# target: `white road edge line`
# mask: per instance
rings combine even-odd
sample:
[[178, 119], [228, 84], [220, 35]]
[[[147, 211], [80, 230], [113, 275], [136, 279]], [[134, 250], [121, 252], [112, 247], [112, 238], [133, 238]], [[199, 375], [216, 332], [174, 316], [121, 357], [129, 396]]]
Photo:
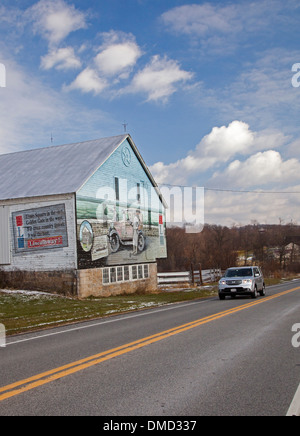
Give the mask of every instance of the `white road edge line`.
[[300, 384], [291, 404], [286, 416], [300, 416]]
[[141, 312], [136, 314], [129, 314], [121, 316], [115, 315], [119, 317], [117, 318], [107, 320], [103, 320], [99, 322], [87, 325], [84, 325], [71, 328], [66, 328], [61, 331], [44, 334], [39, 335], [29, 338], [22, 339], [15, 341], [9, 342], [11, 341], [7, 340], [6, 347], [12, 345], [20, 343], [29, 341], [57, 335], [67, 333], [72, 331], [95, 327], [101, 325], [116, 322], [122, 321], [133, 318], [142, 316], [151, 315], [151, 314], [175, 309], [177, 308], [195, 304], [199, 304], [203, 303], [208, 300], [199, 301], [181, 304], [172, 304], [172, 303], [165, 308], [159, 308], [155, 310], [151, 310], [149, 307], [149, 311], [145, 312]]

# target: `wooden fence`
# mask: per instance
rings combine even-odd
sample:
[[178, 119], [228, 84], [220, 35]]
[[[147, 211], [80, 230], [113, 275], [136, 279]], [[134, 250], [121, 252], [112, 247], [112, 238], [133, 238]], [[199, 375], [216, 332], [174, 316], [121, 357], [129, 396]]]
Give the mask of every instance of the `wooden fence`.
[[181, 272], [175, 272], [159, 273], [157, 274], [158, 278], [158, 285], [178, 285], [182, 284], [201, 285], [205, 283], [209, 283], [217, 281], [221, 276], [221, 270], [219, 269], [199, 270], [195, 270], [191, 269], [191, 271]]

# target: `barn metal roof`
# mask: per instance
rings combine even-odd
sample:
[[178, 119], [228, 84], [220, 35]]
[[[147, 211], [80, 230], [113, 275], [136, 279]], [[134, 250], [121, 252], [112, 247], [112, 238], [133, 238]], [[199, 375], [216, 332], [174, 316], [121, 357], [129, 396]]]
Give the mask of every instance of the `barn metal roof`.
[[131, 138], [129, 134], [126, 134], [117, 136], [77, 143], [42, 148], [8, 154], [0, 155], [0, 200], [74, 193], [78, 190], [96, 170], [102, 165], [118, 146], [127, 139], [131, 145], [148, 175], [154, 186], [157, 186], [141, 156]]

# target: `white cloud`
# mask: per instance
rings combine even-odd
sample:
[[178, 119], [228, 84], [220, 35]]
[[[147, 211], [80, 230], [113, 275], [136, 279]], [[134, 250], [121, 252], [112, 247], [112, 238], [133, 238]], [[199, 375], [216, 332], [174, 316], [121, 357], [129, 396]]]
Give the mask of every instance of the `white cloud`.
[[271, 191], [266, 194], [253, 192], [235, 192], [205, 191], [205, 222], [226, 225], [230, 227], [233, 225], [246, 225], [252, 222], [257, 222], [263, 224], [270, 224], [279, 223], [279, 219], [283, 219], [287, 223], [292, 221], [300, 223], [300, 205], [298, 199], [299, 197], [300, 185], [287, 188], [287, 192], [295, 192], [295, 194], [279, 194]]
[[93, 92], [96, 95], [101, 93], [108, 85], [107, 81], [99, 76], [96, 70], [89, 67], [85, 68], [70, 85], [65, 87], [66, 90], [71, 90], [78, 89], [85, 93]]
[[[121, 79], [128, 79], [130, 74], [142, 53], [140, 48], [131, 34], [126, 34], [122, 32], [111, 31], [102, 35], [104, 42], [98, 49], [98, 54], [88, 64], [88, 65], [69, 86], [65, 86], [65, 89], [78, 89], [85, 93], [92, 92], [99, 95], [106, 88], [111, 94], [119, 94], [123, 93], [114, 91], [114, 85], [118, 84]], [[86, 48], [82, 47], [83, 51]]]
[[66, 48], [55, 49], [51, 50], [48, 54], [42, 57], [41, 62], [41, 67], [46, 70], [48, 70], [54, 67], [58, 70], [62, 70], [77, 69], [81, 67], [81, 63], [80, 59], [76, 56], [73, 47], [64, 47]]
[[99, 71], [103, 74], [107, 76], [111, 76], [115, 75], [124, 74], [124, 72], [127, 77], [128, 72], [136, 63], [138, 59], [142, 53], [139, 47], [135, 42], [131, 41], [127, 41], [127, 42], [111, 44], [106, 47], [97, 55], [95, 59], [95, 63]]
[[78, 10], [72, 5], [67, 4], [64, 0], [41, 0], [31, 7], [27, 12], [34, 22], [33, 28], [35, 32], [40, 34], [47, 39], [51, 47], [61, 42], [72, 32], [86, 27], [86, 19], [85, 14]]
[[[291, 18], [290, 13], [299, 7], [298, 2], [294, 0], [287, 0], [283, 2], [280, 0], [272, 0], [271, 8], [269, 0], [260, 0], [262, 1], [242, 2], [231, 2], [224, 6], [225, 3], [213, 4], [218, 2], [209, 2], [202, 4], [191, 4], [175, 7], [162, 14], [161, 19], [167, 29], [177, 34], [182, 34], [190, 36], [193, 42], [197, 41], [206, 49], [206, 53], [211, 53], [216, 51], [220, 54], [226, 54], [230, 51], [234, 51], [249, 35], [258, 34], [266, 35], [266, 28], [273, 26], [284, 26], [293, 24]], [[286, 12], [290, 15], [285, 16]]]
[[179, 83], [183, 83], [192, 79], [193, 75], [192, 73], [182, 70], [177, 61], [156, 55], [152, 57], [150, 63], [142, 70], [135, 75], [130, 86], [125, 90], [128, 92], [137, 93], [141, 92], [147, 95], [147, 101], [162, 101], [166, 102], [171, 95], [176, 92], [179, 86]]
[[161, 16], [166, 25], [177, 32], [189, 34], [194, 34], [202, 36], [208, 33], [213, 32], [230, 33], [241, 27], [240, 20], [238, 13], [237, 7], [231, 5], [223, 7], [216, 6], [205, 3], [207, 4], [199, 5], [193, 4], [176, 7], [166, 12]]
[[256, 151], [280, 147], [289, 139], [283, 135], [283, 133], [277, 130], [266, 129], [259, 132], [254, 132], [250, 130], [250, 126], [244, 122], [235, 120], [227, 126], [218, 127], [214, 127], [209, 135], [205, 136], [197, 147], [196, 152], [201, 154], [202, 153], [206, 156], [214, 156], [216, 162], [227, 162], [234, 156], [238, 154], [244, 155], [248, 155]]
[[[130, 84], [118, 90], [113, 91], [113, 85], [117, 83], [119, 79], [126, 79], [142, 53], [137, 44], [131, 41], [119, 43], [114, 43], [107, 46], [98, 54], [94, 60], [95, 67], [90, 66], [80, 73], [72, 84], [64, 88], [70, 90], [75, 89], [79, 89], [85, 92], [93, 92], [99, 95], [104, 89], [108, 89], [112, 95], [116, 95], [120, 96], [129, 93], [135, 94], [142, 93], [147, 95], [147, 101], [161, 101], [166, 102], [171, 95], [177, 91], [181, 84], [192, 79], [193, 75], [192, 73], [182, 70], [177, 61], [154, 55], [149, 64], [142, 70], [135, 74]], [[113, 81], [108, 79], [114, 77]]]
[[254, 134], [246, 123], [239, 121], [234, 121], [227, 126], [214, 127], [209, 135], [205, 136], [197, 147], [196, 151], [202, 153], [207, 156], [214, 156], [216, 160], [227, 161], [233, 156], [238, 153], [245, 154], [253, 146], [254, 140]]
[[228, 167], [220, 173], [221, 172], [216, 172], [211, 180], [220, 185], [221, 186], [239, 186], [244, 188], [257, 186], [262, 187], [268, 185], [280, 184], [281, 188], [284, 184], [292, 182], [298, 183], [300, 182], [300, 162], [296, 159], [283, 160], [279, 152], [274, 150], [270, 150], [263, 152], [259, 152], [251, 156], [243, 162], [239, 160], [236, 160], [230, 163]]
[[273, 0], [271, 9], [269, 0], [260, 0], [262, 1], [242, 2], [228, 5], [207, 3], [201, 5], [193, 4], [175, 7], [163, 13], [161, 17], [166, 26], [175, 32], [203, 37], [207, 35], [217, 34], [222, 35], [255, 32], [262, 30], [273, 20], [277, 18], [278, 13], [296, 9], [298, 5], [294, 0], [283, 2], [280, 0]]
[[235, 120], [227, 126], [214, 127], [209, 134], [203, 138], [193, 151], [189, 152], [187, 156], [174, 163], [166, 164], [159, 162], [150, 167], [155, 177], [160, 183], [181, 183], [185, 184], [198, 173], [203, 174], [209, 169], [219, 167], [220, 165], [228, 162], [237, 155], [251, 155], [259, 150], [267, 149], [271, 147], [280, 147], [288, 140], [281, 132], [268, 130], [260, 132], [252, 132], [249, 125], [243, 122]]

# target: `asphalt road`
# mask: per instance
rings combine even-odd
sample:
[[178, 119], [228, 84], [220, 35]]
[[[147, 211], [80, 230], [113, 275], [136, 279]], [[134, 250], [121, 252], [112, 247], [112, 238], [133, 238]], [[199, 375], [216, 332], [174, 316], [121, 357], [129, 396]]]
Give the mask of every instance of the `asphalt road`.
[[0, 348], [0, 416], [19, 415], [49, 416], [63, 415], [125, 417], [189, 417], [230, 415], [237, 416], [285, 416], [291, 404], [300, 383], [300, 348], [293, 346], [293, 326], [300, 323], [300, 281], [294, 281], [287, 284], [267, 288], [267, 296], [255, 299], [239, 298], [220, 301], [216, 298], [176, 304], [70, 326], [10, 337], [5, 348]]

